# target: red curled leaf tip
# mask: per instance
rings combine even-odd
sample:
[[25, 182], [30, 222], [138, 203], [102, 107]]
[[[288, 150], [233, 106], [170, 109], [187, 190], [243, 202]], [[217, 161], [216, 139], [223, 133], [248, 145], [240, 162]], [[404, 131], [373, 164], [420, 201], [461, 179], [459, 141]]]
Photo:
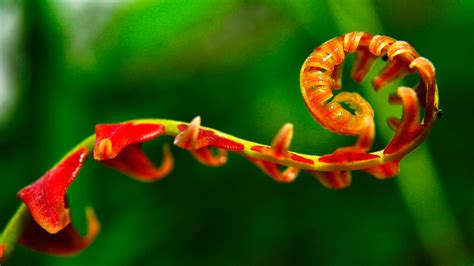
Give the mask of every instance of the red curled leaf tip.
[[269, 162], [264, 160], [256, 159], [249, 157], [246, 158], [248, 159], [252, 162], [265, 173], [271, 177], [276, 181], [284, 183], [289, 183], [293, 181], [298, 175], [300, 171], [300, 169], [296, 167], [290, 166], [285, 169], [286, 170], [281, 170], [279, 169], [280, 165], [275, 163]]
[[311, 171], [306, 171], [316, 177], [320, 183], [324, 186], [328, 188], [335, 189], [342, 189], [348, 187], [351, 183], [351, 172], [349, 171], [337, 171], [327, 172], [317, 171], [313, 171], [309, 170]]
[[[191, 121], [188, 125], [179, 123], [178, 128], [181, 132], [175, 137], [174, 144], [177, 146], [190, 151], [195, 158], [200, 162], [205, 165], [214, 167], [224, 165], [227, 161], [227, 153], [225, 150], [244, 150], [244, 145], [229, 139], [224, 136], [217, 134], [212, 130], [208, 130], [200, 128], [201, 118], [198, 116]], [[212, 150], [211, 147], [219, 148], [216, 155]]]
[[174, 164], [174, 160], [168, 144], [163, 146], [163, 159], [160, 167], [156, 167], [143, 152], [141, 149], [141, 144], [133, 144], [124, 148], [115, 158], [103, 161], [102, 162], [103, 164], [139, 181], [146, 182], [151, 182], [159, 180], [166, 176], [172, 171]]
[[209, 146], [218, 148], [233, 151], [239, 151], [244, 149], [244, 145], [241, 143], [232, 140], [224, 136], [220, 133], [214, 133], [216, 131], [199, 128], [198, 132], [198, 136], [194, 143], [189, 145], [182, 145], [180, 141], [185, 139], [185, 136], [180, 134], [185, 133], [189, 126], [185, 124], [180, 124], [176, 127], [182, 132], [176, 137], [180, 136], [177, 142], [175, 137], [175, 145], [176, 145], [187, 150], [195, 150], [199, 149], [203, 147]]
[[35, 221], [44, 229], [51, 234], [57, 233], [67, 226], [71, 222], [69, 210], [66, 206], [65, 198], [67, 189], [79, 172], [88, 152], [86, 148], [81, 147], [69, 155], [53, 168], [47, 172], [39, 179], [34, 183], [19, 191], [18, 195], [28, 208]]
[[293, 125], [290, 123], [288, 123], [282, 126], [282, 127], [274, 137], [272, 143], [270, 147], [269, 146], [255, 145], [250, 148], [251, 150], [256, 152], [263, 153], [272, 157], [279, 159], [286, 158], [292, 155], [288, 152], [289, 145], [290, 146], [293, 135]]
[[388, 100], [390, 104], [402, 104], [402, 101], [400, 97], [395, 93], [390, 93], [389, 96]]
[[277, 158], [281, 158], [287, 156], [288, 152], [288, 149], [291, 143], [293, 135], [293, 125], [290, 123], [286, 123], [279, 131], [275, 136], [272, 142], [272, 146], [273, 156]]
[[221, 149], [217, 149], [217, 154], [214, 154], [212, 150], [208, 147], [204, 147], [199, 149], [191, 151], [192, 155], [201, 163], [208, 166], [215, 167], [221, 166], [225, 164], [227, 161], [227, 153], [226, 151]]
[[391, 61], [395, 59], [395, 57], [406, 62], [410, 62], [414, 60], [419, 56], [418, 54], [412, 46], [408, 43], [404, 41], [395, 41], [387, 50], [387, 55]]
[[142, 143], [153, 139], [161, 135], [165, 132], [165, 126], [161, 124], [127, 122], [129, 123], [109, 124], [96, 125], [96, 144], [94, 152], [94, 158], [101, 161], [105, 165], [115, 169], [137, 180], [144, 182], [150, 182], [158, 180], [164, 177], [172, 170], [174, 163], [172, 155], [168, 146], [163, 146], [163, 160], [160, 167], [156, 167], [141, 150]]
[[435, 77], [435, 69], [432, 63], [427, 58], [419, 57], [412, 61], [409, 67], [417, 70], [421, 78], [420, 82], [415, 88], [417, 95], [421, 105], [426, 107], [425, 110], [425, 120], [422, 124], [426, 124], [430, 122], [430, 118], [434, 117], [439, 112], [438, 101], [437, 89]]
[[368, 35], [366, 33], [362, 32], [352, 32], [350, 33], [344, 34], [343, 37], [342, 44], [343, 42], [344, 51], [347, 53], [351, 53], [355, 52], [358, 47], [361, 40], [364, 35]]
[[[275, 158], [279, 159], [286, 158], [291, 158], [292, 160], [301, 161], [305, 163], [313, 163], [313, 161], [289, 152], [288, 151], [293, 135], [293, 126], [291, 123], [287, 123], [280, 129], [273, 139], [271, 147], [265, 146], [252, 146], [250, 150], [263, 153]], [[247, 158], [252, 162], [265, 173], [270, 176], [274, 179], [279, 182], [283, 182], [287, 183], [291, 182], [296, 178], [300, 171], [300, 169], [296, 167], [290, 166], [283, 171], [279, 169], [280, 165], [278, 164], [267, 161], [261, 159]]]
[[399, 119], [395, 117], [388, 117], [387, 119], [387, 123], [392, 130], [396, 132], [400, 126], [400, 119]]
[[361, 169], [364, 171], [379, 179], [385, 179], [393, 177], [399, 173], [399, 161], [395, 161], [393, 162], [388, 163], [381, 165], [365, 169]]
[[[384, 150], [384, 154], [390, 154], [400, 150], [410, 143], [419, 132], [422, 128], [419, 121], [420, 111], [420, 106], [415, 92], [413, 89], [406, 87], [399, 87], [397, 91], [398, 94], [402, 100], [403, 108], [403, 112], [401, 121], [395, 134], [391, 141]], [[392, 119], [392, 123], [396, 121]]]
[[361, 83], [371, 69], [375, 62], [376, 57], [369, 51], [365, 49], [360, 49], [355, 52], [355, 58], [352, 69], [351, 76], [353, 80], [359, 83]]
[[387, 85], [393, 82], [402, 78], [411, 72], [410, 68], [401, 60], [396, 59], [389, 62], [379, 73], [372, 81], [372, 85], [376, 91], [378, 91]]
[[214, 155], [211, 149], [207, 147], [210, 144], [202, 141], [198, 143], [198, 139], [200, 135], [200, 129], [201, 119], [199, 115], [192, 120], [186, 128], [182, 127], [178, 128], [183, 131], [175, 137], [174, 144], [177, 146], [187, 150], [190, 150], [193, 156], [200, 162], [205, 165], [214, 167], [224, 165], [227, 161], [227, 154], [224, 150], [219, 150], [217, 155]]
[[33, 221], [31, 221], [20, 238], [19, 243], [33, 250], [53, 255], [66, 256], [71, 256], [76, 254], [88, 247], [93, 242], [100, 230], [100, 224], [94, 212], [90, 207], [86, 211], [86, 215], [88, 227], [86, 236], [82, 236], [77, 232], [71, 224], [70, 224], [56, 234], [50, 234]]
[[378, 35], [374, 35], [369, 45], [369, 51], [373, 54], [377, 56], [381, 56], [382, 54], [386, 54], [387, 50], [396, 40], [390, 37]]
[[188, 127], [175, 137], [174, 144], [175, 145], [184, 149], [191, 150], [197, 149], [202, 147], [206, 145], [198, 145], [197, 141], [199, 134], [199, 128], [201, 123], [201, 119], [200, 116], [196, 116], [191, 122], [188, 126], [186, 126]]
[[155, 138], [163, 134], [166, 128], [161, 124], [142, 123], [126, 122], [128, 123], [108, 124], [102, 124], [96, 125], [96, 145], [94, 151], [94, 159], [99, 160], [106, 160], [114, 158], [128, 145], [145, 142]]

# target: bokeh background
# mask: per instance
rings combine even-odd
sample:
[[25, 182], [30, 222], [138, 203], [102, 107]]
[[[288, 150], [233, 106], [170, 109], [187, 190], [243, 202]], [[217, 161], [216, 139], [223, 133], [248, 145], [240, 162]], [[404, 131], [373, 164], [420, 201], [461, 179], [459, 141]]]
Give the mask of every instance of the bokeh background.
[[[36, 253], [18, 245], [8, 265], [381, 265], [471, 265], [474, 261], [474, 184], [472, 132], [472, 48], [474, 44], [474, 1], [394, 1], [368, 0], [356, 1], [226, 0], [168, 1], [5, 0], [0, 2], [0, 151], [0, 227], [4, 226], [20, 203], [16, 192], [39, 177], [77, 143], [94, 131], [94, 125], [148, 117], [165, 118], [188, 121], [199, 114], [203, 124], [246, 139], [268, 144], [283, 123], [292, 122], [296, 128], [292, 150], [322, 155], [353, 142], [354, 138], [335, 135], [314, 122], [304, 105], [299, 90], [299, 71], [301, 64], [314, 47], [331, 38], [349, 31], [363, 30], [408, 41], [436, 66], [443, 119], [438, 121], [426, 142], [401, 162], [401, 176], [381, 182], [364, 173], [354, 172], [352, 187], [339, 191], [325, 189], [312, 176], [302, 173], [293, 184], [277, 184], [243, 158], [231, 154], [227, 165], [211, 169], [198, 163], [185, 151], [175, 148], [176, 166], [170, 177], [156, 183], [141, 184], [89, 160], [68, 192], [75, 226], [85, 233], [84, 207], [92, 205], [104, 227], [92, 246], [74, 258], [59, 258]], [[346, 79], [344, 89], [360, 92], [373, 103], [378, 124], [376, 148], [382, 148], [392, 134], [383, 121], [390, 113], [401, 111], [386, 104], [386, 96], [393, 86], [378, 95], [366, 84], [358, 85]], [[157, 163], [161, 159], [160, 145], [173, 139], [165, 137], [145, 145], [145, 149]]]

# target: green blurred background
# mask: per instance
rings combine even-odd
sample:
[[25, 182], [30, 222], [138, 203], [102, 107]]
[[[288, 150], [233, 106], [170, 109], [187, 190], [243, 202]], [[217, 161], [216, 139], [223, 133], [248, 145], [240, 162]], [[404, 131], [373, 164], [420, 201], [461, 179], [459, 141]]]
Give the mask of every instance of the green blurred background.
[[[425, 144], [401, 162], [401, 176], [381, 182], [364, 173], [354, 172], [352, 187], [338, 191], [323, 188], [312, 176], [304, 173], [292, 184], [277, 184], [242, 157], [231, 155], [227, 164], [219, 168], [209, 168], [198, 163], [185, 151], [175, 148], [176, 168], [167, 179], [151, 184], [141, 184], [89, 160], [68, 192], [75, 223], [81, 232], [85, 232], [84, 208], [91, 204], [95, 209], [104, 228], [93, 245], [74, 258], [60, 258], [39, 254], [18, 246], [9, 261], [9, 265], [367, 265], [471, 265], [474, 261], [474, 186], [472, 140], [472, 64], [474, 1], [380, 1], [295, 1], [289, 0], [227, 1], [130, 1], [24, 1], [2, 0], [0, 4], [1, 27], [0, 111], [0, 228], [5, 225], [20, 203], [16, 192], [39, 177], [78, 142], [93, 132], [95, 124], [150, 117], [189, 121], [198, 114], [203, 118], [203, 124], [246, 139], [268, 144], [283, 123], [292, 122], [296, 128], [292, 150], [322, 155], [353, 142], [353, 138], [335, 135], [319, 126], [305, 109], [299, 90], [299, 70], [303, 61], [316, 45], [347, 31], [365, 30], [407, 41], [435, 64], [444, 118], [438, 121]], [[376, 96], [368, 86], [359, 86], [346, 79], [344, 89], [358, 91], [373, 102], [379, 126], [377, 148], [383, 147], [391, 133], [382, 121], [392, 111], [401, 112], [386, 105], [387, 91]], [[156, 163], [161, 159], [160, 145], [173, 139], [165, 137], [144, 146]]]

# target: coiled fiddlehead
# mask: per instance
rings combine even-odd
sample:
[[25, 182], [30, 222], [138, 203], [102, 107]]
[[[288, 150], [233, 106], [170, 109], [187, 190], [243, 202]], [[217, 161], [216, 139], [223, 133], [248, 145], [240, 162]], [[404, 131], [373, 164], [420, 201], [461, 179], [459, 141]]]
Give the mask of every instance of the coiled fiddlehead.
[[[66, 198], [66, 190], [78, 175], [84, 161], [90, 157], [135, 179], [146, 182], [159, 180], [171, 171], [174, 163], [169, 147], [164, 147], [163, 162], [160, 167], [155, 166], [141, 150], [141, 144], [163, 135], [174, 136], [174, 145], [190, 151], [199, 162], [209, 166], [221, 166], [227, 161], [227, 151], [231, 151], [246, 157], [264, 172], [279, 182], [292, 182], [302, 169], [315, 176], [324, 185], [331, 188], [345, 188], [351, 183], [351, 170], [363, 170], [378, 178], [388, 178], [397, 174], [399, 161], [423, 141], [439, 115], [437, 90], [434, 67], [430, 61], [420, 56], [407, 42], [395, 40], [386, 36], [373, 36], [364, 32], [352, 32], [330, 40], [315, 49], [306, 60], [301, 69], [300, 80], [301, 90], [305, 104], [312, 115], [324, 127], [338, 134], [358, 136], [354, 146], [340, 148], [331, 154], [321, 156], [304, 154], [289, 151], [293, 132], [292, 124], [285, 124], [275, 136], [270, 147], [235, 137], [201, 125], [200, 117], [196, 117], [191, 123], [162, 119], [143, 119], [114, 124], [101, 124], [96, 126], [96, 133], [87, 138], [73, 149], [59, 162], [34, 183], [21, 190], [18, 194], [24, 203], [0, 237], [0, 262], [10, 253], [16, 241], [35, 250], [58, 255], [70, 255], [78, 252], [90, 244], [99, 232], [100, 224], [91, 209], [87, 211], [89, 230], [87, 236], [82, 236], [72, 227], [70, 213]], [[356, 92], [340, 92], [334, 96], [334, 91], [341, 89], [341, 80], [344, 61], [350, 53], [356, 54], [351, 76], [354, 81], [361, 82], [378, 57], [389, 61], [371, 83], [376, 90], [411, 73], [418, 74], [420, 81], [414, 88], [399, 87], [396, 94], [389, 95], [389, 103], [403, 105], [402, 119], [388, 118], [388, 124], [396, 133], [383, 150], [370, 152], [375, 133], [374, 111], [368, 102]], [[18, 221], [24, 221], [20, 230], [12, 229]], [[281, 166], [286, 166], [286, 170], [281, 170]]]
[[[301, 90], [306, 106], [315, 119], [325, 128], [339, 134], [346, 135], [354, 135], [360, 137], [354, 146], [337, 150], [333, 155], [325, 156], [323, 160], [335, 161], [339, 160], [345, 163], [354, 162], [354, 154], [364, 157], [367, 151], [371, 148], [374, 135], [374, 112], [369, 103], [357, 93], [341, 92], [334, 96], [332, 91], [341, 89], [341, 80], [344, 60], [349, 53], [355, 53], [355, 61], [352, 67], [351, 78], [360, 84], [379, 56], [389, 62], [372, 81], [373, 88], [378, 91], [388, 84], [402, 78], [406, 75], [412, 73], [417, 73], [421, 79], [414, 89], [406, 87], [399, 87], [396, 94], [389, 95], [389, 104], [403, 104], [403, 111], [402, 120], [390, 116], [387, 122], [396, 133], [384, 150], [369, 154], [382, 157], [383, 164], [368, 168], [361, 168], [377, 177], [382, 178], [393, 176], [398, 172], [398, 162], [406, 154], [418, 146], [423, 140], [431, 128], [436, 117], [440, 112], [438, 108], [438, 100], [434, 66], [428, 59], [421, 57], [411, 45], [403, 41], [397, 41], [390, 37], [378, 35], [374, 36], [364, 32], [352, 32], [330, 40], [315, 49], [306, 60], [301, 68], [300, 81]], [[326, 173], [313, 172], [322, 179], [334, 179], [334, 175], [343, 176], [334, 172], [330, 175]], [[419, 122], [420, 106], [425, 108], [423, 119]], [[341, 103], [347, 104], [353, 113], [343, 107]]]

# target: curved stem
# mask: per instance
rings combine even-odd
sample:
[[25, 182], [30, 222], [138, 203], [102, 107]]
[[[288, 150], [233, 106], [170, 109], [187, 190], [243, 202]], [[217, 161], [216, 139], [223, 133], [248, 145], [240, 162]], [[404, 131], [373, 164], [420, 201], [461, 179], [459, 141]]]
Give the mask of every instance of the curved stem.
[[5, 260], [13, 250], [16, 244], [24, 230], [28, 224], [31, 220], [31, 216], [28, 209], [25, 204], [22, 203], [3, 231], [0, 237], [0, 244], [6, 244], [6, 247], [1, 258], [0, 257], [0, 262], [6, 261]]
[[[289, 151], [290, 153], [311, 161], [312, 163], [298, 161], [293, 159], [290, 157], [277, 157], [264, 153], [259, 152], [252, 148], [256, 146], [268, 146], [263, 144], [258, 143], [242, 139], [225, 133], [211, 128], [200, 126], [200, 129], [208, 130], [221, 137], [234, 141], [243, 145], [245, 149], [237, 151], [232, 151], [241, 155], [256, 159], [260, 159], [286, 166], [293, 166], [301, 169], [319, 171], [335, 171], [358, 170], [376, 166], [401, 159], [407, 152], [407, 149], [402, 149], [389, 155], [383, 154], [383, 151], [378, 151], [370, 153], [376, 158], [367, 159], [358, 161], [340, 163], [324, 162], [318, 160], [323, 156], [305, 154]], [[178, 125], [188, 125], [190, 123], [165, 119], [138, 119], [129, 121], [130, 122], [160, 124], [165, 126], [165, 135], [173, 136], [174, 137], [182, 132], [178, 129]]]

